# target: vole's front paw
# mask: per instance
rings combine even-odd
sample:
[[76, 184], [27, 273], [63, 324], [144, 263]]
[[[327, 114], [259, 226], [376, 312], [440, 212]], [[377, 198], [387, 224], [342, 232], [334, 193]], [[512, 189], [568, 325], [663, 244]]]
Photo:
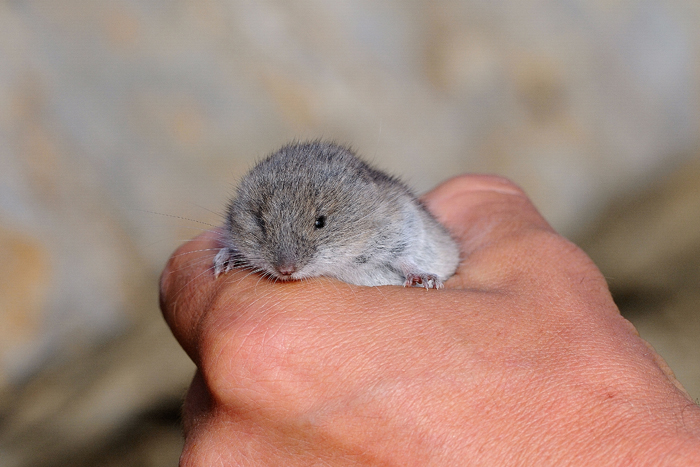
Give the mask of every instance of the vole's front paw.
[[221, 248], [215, 257], [214, 262], [214, 274], [217, 278], [221, 273], [226, 273], [232, 270], [234, 266], [232, 251], [228, 248]]

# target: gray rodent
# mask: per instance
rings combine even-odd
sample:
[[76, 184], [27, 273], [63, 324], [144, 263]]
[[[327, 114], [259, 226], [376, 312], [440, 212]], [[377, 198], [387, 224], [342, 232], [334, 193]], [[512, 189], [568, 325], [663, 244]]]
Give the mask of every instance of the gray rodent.
[[445, 280], [455, 273], [459, 260], [459, 249], [448, 233], [401, 181], [370, 166], [357, 157], [350, 149], [330, 142], [314, 141], [287, 145], [260, 162], [242, 179], [228, 207], [221, 248], [213, 262], [216, 276], [240, 265], [279, 280], [295, 280], [327, 275], [348, 283], [367, 286], [390, 285], [421, 285], [427, 288], [440, 288]]

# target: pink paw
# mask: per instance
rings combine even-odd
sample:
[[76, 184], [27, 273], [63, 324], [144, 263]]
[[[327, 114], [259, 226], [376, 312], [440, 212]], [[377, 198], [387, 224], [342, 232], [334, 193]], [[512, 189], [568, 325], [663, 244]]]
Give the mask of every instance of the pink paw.
[[427, 289], [433, 288], [438, 289], [443, 287], [443, 282], [437, 277], [439, 276], [433, 274], [417, 273], [408, 273], [405, 280], [404, 287], [409, 287], [420, 284]]

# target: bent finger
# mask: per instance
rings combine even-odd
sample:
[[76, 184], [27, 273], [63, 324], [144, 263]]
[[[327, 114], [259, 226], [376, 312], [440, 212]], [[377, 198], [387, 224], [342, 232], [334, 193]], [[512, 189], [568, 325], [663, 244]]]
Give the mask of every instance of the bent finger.
[[194, 346], [196, 341], [197, 324], [208, 305], [215, 296], [219, 285], [215, 279], [212, 260], [216, 251], [220, 248], [218, 231], [208, 231], [181, 245], [169, 259], [160, 277], [160, 307], [165, 319], [179, 343], [193, 359]]
[[[460, 245], [462, 259], [457, 276], [465, 287], [500, 287], [506, 284], [513, 285], [513, 280], [542, 280], [548, 277], [567, 277], [571, 274], [595, 277], [596, 282], [602, 277], [588, 257], [577, 247], [554, 231], [522, 190], [510, 181], [501, 177], [485, 175], [463, 175], [448, 180], [424, 196], [424, 203], [448, 229]], [[452, 280], [453, 286], [460, 281]]]
[[553, 232], [553, 230], [537, 210], [522, 189], [505, 178], [488, 175], [462, 175], [448, 180], [424, 196], [423, 201], [439, 220], [444, 223], [462, 246], [462, 252], [467, 255], [499, 239], [525, 229], [535, 229]]

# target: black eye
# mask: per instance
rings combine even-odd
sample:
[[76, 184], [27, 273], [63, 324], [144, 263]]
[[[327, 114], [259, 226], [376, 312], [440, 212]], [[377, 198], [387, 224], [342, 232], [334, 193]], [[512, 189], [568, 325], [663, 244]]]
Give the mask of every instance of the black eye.
[[323, 216], [319, 216], [315, 221], [315, 228], [319, 229], [324, 227], [326, 223], [326, 217], [322, 215]]

